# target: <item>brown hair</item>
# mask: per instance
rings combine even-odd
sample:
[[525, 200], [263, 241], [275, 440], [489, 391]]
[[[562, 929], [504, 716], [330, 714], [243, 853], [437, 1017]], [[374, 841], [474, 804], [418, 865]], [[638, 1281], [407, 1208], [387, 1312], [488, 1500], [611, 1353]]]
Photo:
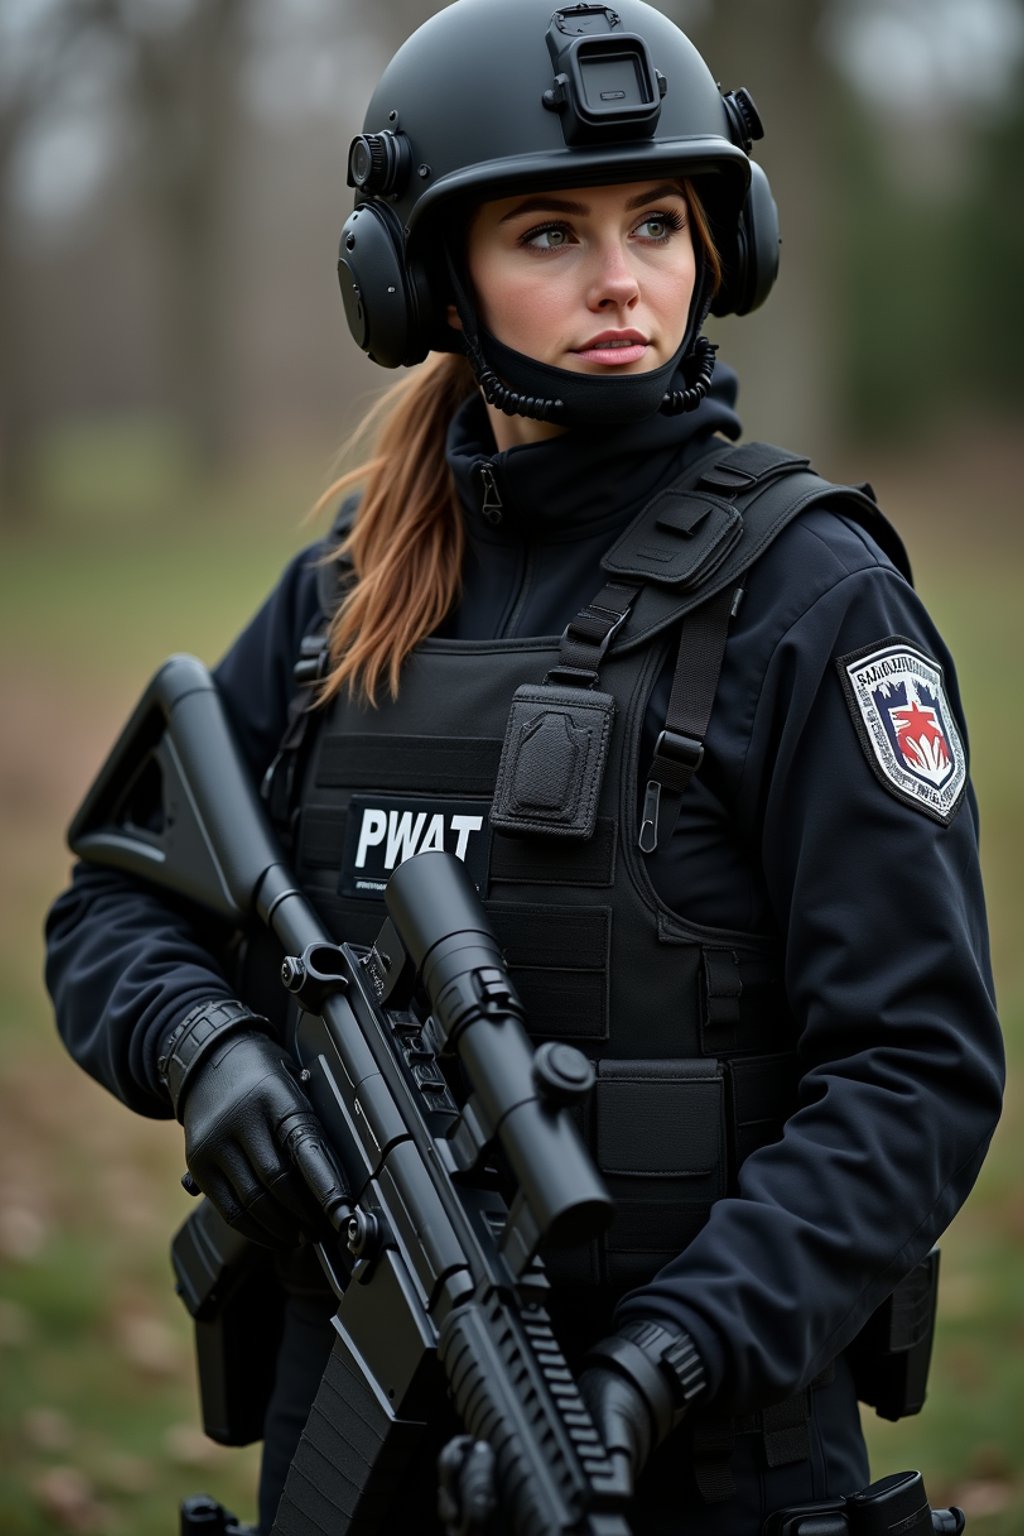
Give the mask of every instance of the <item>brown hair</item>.
[[[446, 353], [433, 355], [384, 393], [365, 416], [349, 447], [371, 440], [372, 455], [333, 482], [316, 502], [315, 513], [335, 504], [339, 495], [362, 483], [363, 491], [353, 529], [325, 559], [351, 561], [355, 578], [329, 624], [330, 669], [317, 700], [323, 704], [344, 687], [372, 705], [382, 684], [397, 698], [402, 663], [415, 646], [438, 626], [458, 595], [463, 551], [462, 515], [445, 454], [448, 423], [477, 386], [467, 359]], [[721, 264], [703, 205], [690, 182], [683, 180], [692, 229], [716, 289], [721, 282]]]

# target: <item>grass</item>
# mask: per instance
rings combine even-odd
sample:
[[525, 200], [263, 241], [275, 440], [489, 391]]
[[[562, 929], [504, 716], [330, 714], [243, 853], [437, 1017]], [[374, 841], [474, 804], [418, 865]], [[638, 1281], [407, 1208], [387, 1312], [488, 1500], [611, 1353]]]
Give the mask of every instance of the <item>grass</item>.
[[[311, 537], [300, 518], [329, 472], [327, 450], [266, 464], [216, 487], [195, 486], [156, 427], [140, 435], [70, 434], [57, 446], [43, 476], [47, 518], [5, 540], [0, 555], [0, 816], [5, 877], [0, 888], [0, 1523], [5, 1536], [153, 1536], [174, 1529], [177, 1499], [207, 1486], [242, 1515], [252, 1515], [255, 1451], [222, 1451], [198, 1434], [189, 1322], [170, 1289], [166, 1243], [189, 1204], [179, 1187], [180, 1131], [130, 1115], [73, 1067], [56, 1040], [40, 981], [42, 913], [66, 875], [62, 830], [145, 681], [170, 651], [187, 648], [212, 662], [261, 599], [284, 560]], [[1024, 1203], [1019, 1192], [1019, 1091], [1011, 1080], [1010, 1104], [977, 1190], [943, 1242], [943, 1305], [927, 1412], [896, 1427], [868, 1421], [877, 1472], [919, 1465], [935, 1501], [961, 1501], [970, 1511], [972, 1536], [1016, 1536], [1024, 1526], [1024, 1446], [1020, 1410], [1024, 1353]], [[1024, 955], [1018, 938], [1024, 913], [1018, 867], [1024, 822], [1019, 772], [1024, 750], [1015, 665], [1021, 652], [1018, 604], [1024, 548], [1007, 529], [970, 527], [970, 543], [953, 518], [927, 524], [913, 495], [900, 498], [921, 590], [956, 653], [969, 714], [998, 983], [1011, 1063], [1019, 1068], [1024, 1035]], [[955, 487], [934, 484], [934, 498], [956, 501]]]

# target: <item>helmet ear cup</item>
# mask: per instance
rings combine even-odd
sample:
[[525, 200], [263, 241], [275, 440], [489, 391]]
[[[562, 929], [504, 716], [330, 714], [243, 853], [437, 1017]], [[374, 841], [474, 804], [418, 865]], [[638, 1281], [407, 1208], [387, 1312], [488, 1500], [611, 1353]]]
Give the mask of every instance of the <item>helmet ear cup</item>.
[[718, 316], [733, 314], [742, 316], [757, 308], [765, 301], [776, 280], [779, 264], [780, 233], [777, 207], [765, 172], [756, 161], [750, 161], [751, 181], [736, 230], [734, 248], [722, 250], [724, 273], [723, 282], [712, 303], [711, 312]]
[[402, 231], [388, 209], [376, 203], [365, 203], [356, 208], [346, 221], [340, 236], [338, 267], [339, 282], [349, 329], [357, 344], [379, 365], [390, 368], [417, 363], [425, 357], [428, 348], [419, 319], [423, 309], [423, 282], [405, 266]]

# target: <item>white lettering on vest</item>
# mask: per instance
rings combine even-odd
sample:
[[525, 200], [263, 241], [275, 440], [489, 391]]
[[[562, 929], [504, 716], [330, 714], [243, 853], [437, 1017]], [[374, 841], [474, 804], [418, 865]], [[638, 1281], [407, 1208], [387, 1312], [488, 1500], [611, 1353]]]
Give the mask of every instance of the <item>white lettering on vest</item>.
[[430, 851], [445, 851], [445, 817], [441, 814], [436, 812], [431, 818], [422, 842], [418, 850], [419, 853]]
[[371, 847], [378, 845], [383, 841], [387, 828], [387, 816], [383, 811], [368, 808], [364, 810], [355, 863], [356, 868], [365, 867], [367, 850]]
[[376, 870], [389, 872], [415, 854], [430, 851], [451, 851], [451, 840], [455, 842], [454, 854], [462, 861], [466, 862], [471, 837], [482, 830], [485, 819], [483, 815], [390, 809], [368, 806], [362, 808], [354, 866], [358, 870], [366, 870], [372, 849], [380, 849], [372, 863]]
[[426, 811], [417, 812], [414, 821], [412, 812], [408, 811], [398, 813], [391, 811], [388, 816], [388, 832], [385, 859], [385, 868], [393, 869], [416, 852], [426, 817]]
[[473, 832], [481, 830], [483, 823], [483, 817], [460, 814], [453, 814], [451, 819], [452, 823], [452, 830], [456, 832], [458, 837], [455, 853], [456, 857], [464, 861], [466, 856], [469, 838]]

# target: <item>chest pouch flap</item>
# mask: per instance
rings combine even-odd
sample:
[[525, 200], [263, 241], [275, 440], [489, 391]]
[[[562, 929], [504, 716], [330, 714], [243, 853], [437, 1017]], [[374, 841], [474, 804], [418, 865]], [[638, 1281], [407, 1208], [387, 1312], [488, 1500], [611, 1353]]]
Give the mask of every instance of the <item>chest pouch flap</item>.
[[492, 827], [511, 834], [539, 834], [584, 840], [593, 837], [615, 712], [614, 697], [598, 690], [543, 683], [521, 685], [515, 692], [507, 725], [490, 819]]
[[[700, 1183], [715, 1175], [722, 1176], [725, 1162], [723, 1073], [718, 1062], [704, 1058], [689, 1060], [601, 1061], [596, 1089], [597, 1156], [602, 1172], [640, 1178], [690, 1179]], [[716, 1193], [725, 1192], [723, 1183]]]
[[656, 496], [643, 514], [608, 551], [602, 561], [603, 570], [616, 577], [650, 581], [686, 592], [710, 578], [743, 533], [743, 516], [727, 499], [705, 491], [677, 491], [670, 488]]

